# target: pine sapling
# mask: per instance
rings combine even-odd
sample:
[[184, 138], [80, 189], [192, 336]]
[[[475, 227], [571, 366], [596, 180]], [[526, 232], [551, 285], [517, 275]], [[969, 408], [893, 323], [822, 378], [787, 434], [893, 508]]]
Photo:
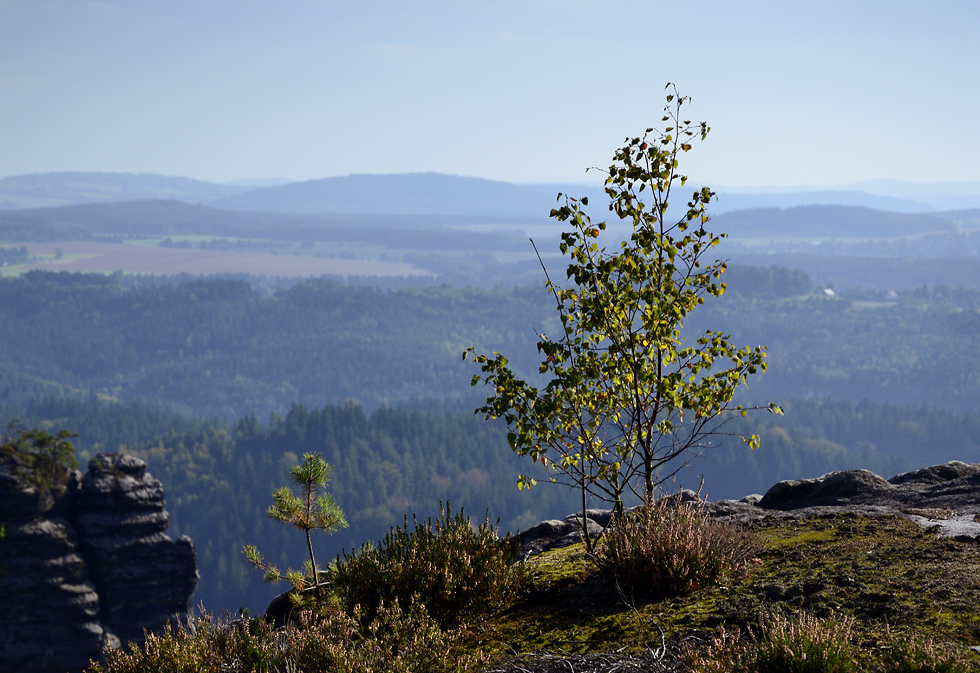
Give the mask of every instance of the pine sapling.
[[[285, 576], [298, 594], [306, 588], [306, 577], [311, 576], [318, 606], [324, 605], [319, 579], [319, 572], [313, 549], [311, 532], [315, 530], [330, 532], [347, 527], [344, 514], [331, 495], [319, 492], [329, 481], [332, 468], [319, 454], [306, 453], [300, 465], [293, 466], [290, 472], [290, 480], [301, 490], [298, 498], [289, 487], [280, 488], [273, 494], [274, 504], [268, 508], [268, 517], [304, 530], [310, 559], [305, 564], [304, 572], [288, 569]], [[263, 570], [265, 582], [277, 582], [283, 580], [283, 573], [274, 565], [266, 563], [262, 555], [254, 545], [247, 545], [241, 549], [246, 558], [253, 567]]]

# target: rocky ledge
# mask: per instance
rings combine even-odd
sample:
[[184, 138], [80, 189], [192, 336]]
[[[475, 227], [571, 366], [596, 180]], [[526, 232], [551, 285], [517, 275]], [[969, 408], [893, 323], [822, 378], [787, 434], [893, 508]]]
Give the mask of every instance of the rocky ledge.
[[0, 606], [0, 670], [27, 673], [38, 671], [80, 671], [100, 655], [105, 645], [141, 641], [144, 629], [159, 630], [169, 620], [185, 618], [198, 580], [197, 559], [189, 537], [174, 541], [164, 533], [169, 523], [162, 485], [146, 471], [146, 464], [135, 457], [101, 453], [90, 462], [87, 474], [65, 471], [57, 480], [58, 488], [41, 490], [31, 485], [15, 461], [0, 462]]
[[[860, 469], [835, 472], [813, 479], [780, 481], [764, 495], [751, 495], [736, 501], [728, 500], [704, 503], [707, 513], [716, 518], [741, 521], [761, 519], [766, 517], [801, 518], [848, 512], [870, 517], [897, 515], [909, 518], [925, 528], [935, 528], [942, 535], [964, 539], [980, 539], [980, 465], [953, 461], [901, 474], [887, 480], [867, 470]], [[583, 536], [581, 513], [574, 513], [562, 520], [545, 521], [519, 535], [520, 556], [524, 557], [581, 541]], [[599, 535], [611, 518], [610, 510], [590, 509], [585, 512], [589, 536]], [[698, 495], [686, 490], [672, 497], [680, 501], [698, 501]]]

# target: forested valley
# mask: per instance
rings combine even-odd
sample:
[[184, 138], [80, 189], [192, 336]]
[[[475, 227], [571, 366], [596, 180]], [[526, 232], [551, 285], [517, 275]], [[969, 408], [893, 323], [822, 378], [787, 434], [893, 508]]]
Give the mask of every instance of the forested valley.
[[[369, 409], [428, 398], [470, 403], [481, 395], [468, 386], [474, 369], [459, 358], [464, 348], [506, 352], [526, 377], [537, 371], [537, 334], [557, 333], [558, 322], [552, 299], [541, 285], [480, 290], [445, 286], [386, 290], [325, 280], [308, 280], [265, 296], [244, 281], [208, 280], [127, 288], [113, 276], [31, 272], [19, 278], [0, 278], [0, 390], [9, 404], [67, 394], [150, 403], [183, 414], [232, 420], [247, 414], [283, 413], [296, 401], [310, 406], [353, 399]], [[945, 288], [906, 290], [885, 301], [814, 294], [806, 274], [781, 268], [733, 267], [725, 276], [731, 290], [692, 314], [686, 324], [689, 337], [710, 329], [726, 331], [735, 343], [768, 346], [769, 372], [753, 379], [747, 398], [842, 397], [961, 410], [975, 409], [980, 398], [980, 353], [972, 346], [980, 327], [980, 291]]]
[[[349, 517], [350, 528], [316, 539], [323, 559], [378, 538], [406, 516], [432, 517], [443, 501], [513, 531], [575, 510], [574, 494], [544, 482], [527, 492], [517, 492], [516, 475], [534, 469], [509, 451], [503, 425], [473, 414], [486, 392], [468, 385], [476, 367], [460, 358], [465, 347], [506, 352], [528, 377], [537, 371], [537, 334], [558, 331], [553, 301], [541, 285], [477, 290], [445, 286], [388, 290], [316, 279], [264, 291], [246, 280], [200, 279], [177, 283], [140, 282], [109, 276], [31, 272], [21, 277], [0, 279], [0, 419], [27, 427], [73, 430], [82, 462], [100, 451], [125, 451], [143, 457], [166, 490], [172, 535], [191, 535], [199, 553], [202, 577], [197, 597], [208, 610], [263, 609], [277, 588], [265, 585], [239, 554], [243, 544], [255, 544], [280, 566], [299, 566], [303, 551], [301, 536], [264, 516], [274, 490], [286, 484], [288, 470], [307, 451], [319, 452], [336, 468], [329, 488]], [[765, 490], [779, 479], [813, 477], [835, 469], [863, 467], [885, 476], [946, 460], [980, 461], [980, 357], [973, 345], [980, 328], [980, 291], [944, 288], [907, 290], [890, 297], [817, 293], [806, 274], [784, 268], [733, 266], [725, 276], [730, 291], [691, 315], [687, 334], [722, 328], [737, 344], [768, 346], [770, 371], [753, 379], [744, 400], [781, 403], [786, 415], [757, 414], [728, 420], [724, 433], [758, 433], [763, 443], [756, 451], [723, 435], [678, 475], [677, 487], [699, 488], [710, 499], [735, 498]]]

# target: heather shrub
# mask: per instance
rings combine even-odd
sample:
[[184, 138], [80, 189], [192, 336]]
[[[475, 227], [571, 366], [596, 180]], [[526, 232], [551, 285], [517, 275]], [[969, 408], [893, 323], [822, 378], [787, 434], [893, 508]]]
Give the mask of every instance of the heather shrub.
[[367, 544], [351, 555], [339, 556], [331, 574], [331, 584], [349, 614], [359, 610], [364, 619], [373, 620], [381, 604], [396, 604], [407, 613], [415, 602], [420, 603], [436, 622], [445, 627], [453, 626], [466, 619], [490, 613], [504, 602], [514, 586], [517, 571], [508, 565], [495, 527], [486, 520], [475, 530], [461, 511], [453, 516], [447, 504], [433, 524], [431, 519], [423, 523], [414, 520], [411, 530], [406, 516], [404, 526], [395, 527], [377, 547]]
[[888, 650], [883, 658], [884, 670], [888, 673], [966, 673], [977, 669], [963, 662], [963, 653], [939, 646], [934, 641], [920, 636], [904, 634], [900, 637], [889, 632], [886, 642]]
[[685, 594], [714, 582], [725, 573], [736, 571], [744, 567], [752, 548], [751, 540], [747, 534], [732, 525], [712, 520], [698, 503], [679, 503], [669, 498], [652, 502], [614, 519], [604, 532], [598, 548], [598, 562], [601, 568], [632, 590], [663, 596]]
[[284, 658], [270, 628], [261, 620], [247, 619], [230, 623], [221, 623], [207, 615], [189, 621], [187, 625], [172, 626], [168, 624], [161, 634], [148, 633], [142, 646], [130, 644], [127, 649], [108, 649], [105, 664], [94, 664], [89, 670], [93, 673], [155, 673], [162, 670], [171, 673], [196, 673], [207, 670], [218, 670], [234, 672], [275, 670]]
[[[491, 661], [483, 652], [463, 648], [466, 632], [462, 629], [442, 629], [420, 603], [413, 603], [407, 611], [402, 611], [397, 603], [378, 605], [376, 618], [358, 632], [356, 621], [344, 615], [337, 615], [337, 620], [347, 619], [348, 633], [352, 635], [337, 653], [336, 673], [415, 673], [421, 671], [432, 673], [450, 672], [463, 673], [485, 669]], [[300, 665], [300, 671], [308, 670]]]
[[730, 634], [721, 629], [704, 654], [689, 654], [689, 665], [694, 673], [849, 673], [860, 670], [857, 661], [857, 650], [851, 642], [852, 618], [843, 618], [838, 621], [820, 621], [808, 614], [803, 613], [790, 618], [775, 614], [761, 615], [757, 631], [748, 628], [745, 636], [737, 629]]
[[149, 634], [143, 646], [107, 651], [105, 664], [92, 664], [89, 673], [199, 673], [206, 670], [228, 673], [282, 672], [303, 673], [412, 673], [417, 671], [467, 673], [485, 668], [489, 660], [484, 654], [463, 647], [465, 634], [462, 630], [442, 630], [419, 604], [404, 612], [396, 605], [379, 605], [376, 618], [363, 627], [357, 619], [342, 613], [329, 613], [313, 621], [306, 619], [299, 625], [276, 631], [262, 620], [246, 619], [222, 624], [207, 616], [191, 621], [187, 626], [168, 628], [161, 634]]

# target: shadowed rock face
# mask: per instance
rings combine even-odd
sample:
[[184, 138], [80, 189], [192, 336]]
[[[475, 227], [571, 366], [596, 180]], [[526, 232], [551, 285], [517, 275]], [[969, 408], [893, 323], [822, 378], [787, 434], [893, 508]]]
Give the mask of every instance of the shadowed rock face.
[[131, 456], [102, 454], [91, 462], [78, 493], [76, 523], [81, 539], [82, 551], [89, 563], [91, 576], [98, 589], [101, 602], [100, 616], [104, 625], [122, 641], [142, 641], [143, 628], [158, 629], [174, 616], [186, 614], [198, 579], [196, 558], [190, 538], [184, 536], [175, 542], [163, 533], [170, 524], [161, 483], [146, 472], [145, 462]]
[[146, 472], [146, 463], [130, 456], [101, 454], [92, 460], [85, 476], [65, 472], [55, 493], [39, 493], [19, 475], [16, 463], [0, 463], [0, 519], [6, 532], [0, 543], [0, 649], [0, 671], [79, 671], [101, 655], [103, 644], [142, 640], [143, 629], [158, 630], [169, 620], [186, 616], [198, 579], [197, 560], [189, 537], [175, 541], [164, 534], [169, 523], [161, 483]]
[[37, 518], [24, 522], [7, 522], [6, 535], [0, 546], [0, 603], [4, 607], [0, 614], [0, 671], [80, 670], [99, 655], [105, 634], [98, 615], [99, 597], [89, 577], [87, 565], [79, 553], [76, 530], [64, 519]]

